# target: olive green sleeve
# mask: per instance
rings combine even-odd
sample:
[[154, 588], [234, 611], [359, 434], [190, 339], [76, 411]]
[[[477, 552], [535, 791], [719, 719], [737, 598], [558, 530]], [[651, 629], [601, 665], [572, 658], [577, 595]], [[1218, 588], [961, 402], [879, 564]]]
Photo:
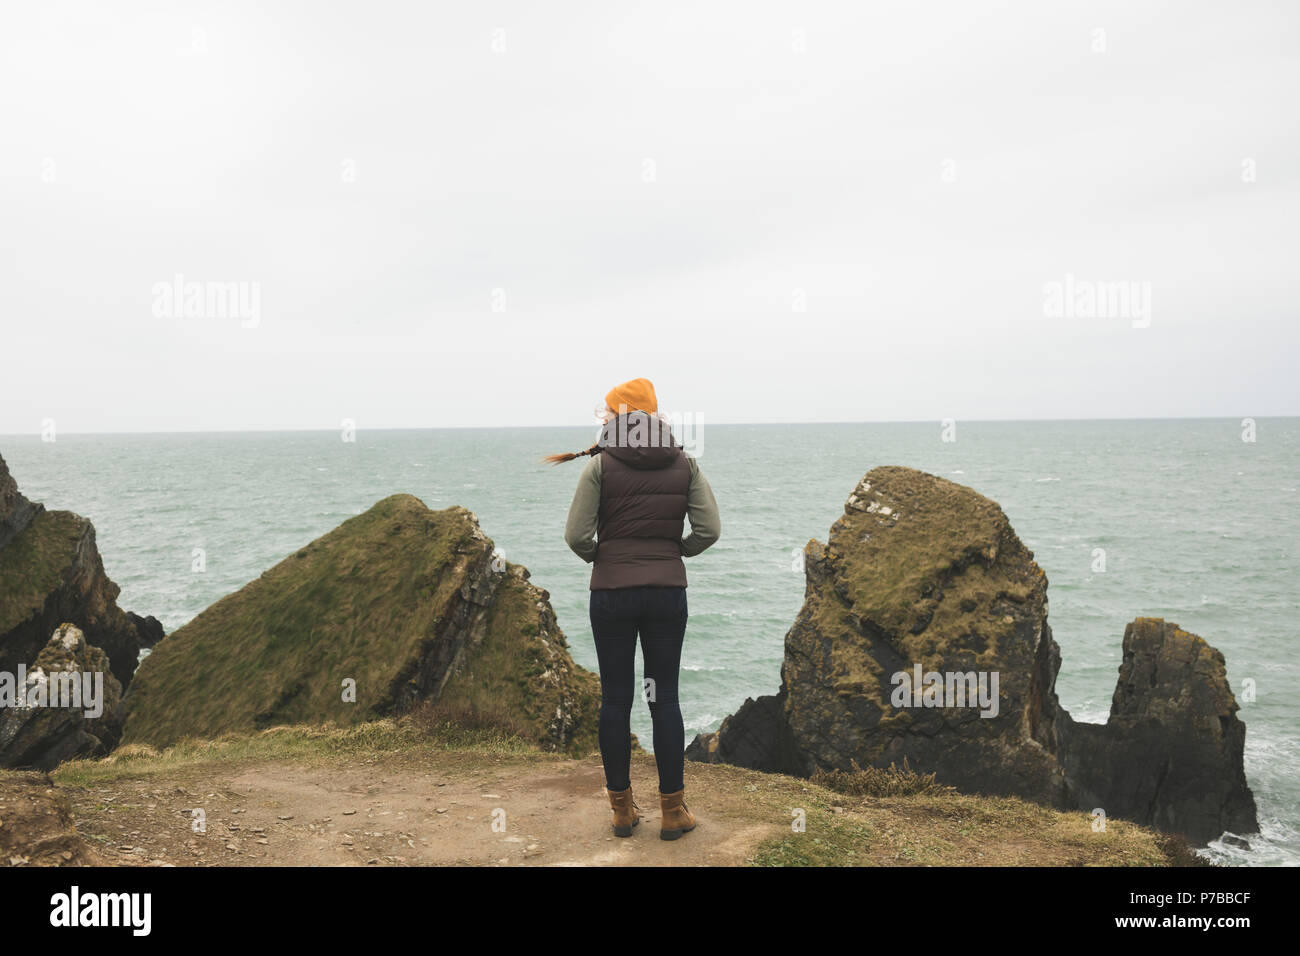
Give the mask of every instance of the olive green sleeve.
[[569, 547], [587, 563], [593, 562], [597, 551], [596, 536], [600, 498], [601, 472], [601, 454], [593, 455], [580, 476], [568, 515], [565, 531], [565, 540]]
[[717, 541], [720, 537], [721, 525], [717, 502], [709, 484], [699, 467], [695, 458], [690, 457], [691, 477], [688, 494], [688, 510], [687, 515], [692, 531], [681, 543], [682, 554], [687, 557], [698, 555]]

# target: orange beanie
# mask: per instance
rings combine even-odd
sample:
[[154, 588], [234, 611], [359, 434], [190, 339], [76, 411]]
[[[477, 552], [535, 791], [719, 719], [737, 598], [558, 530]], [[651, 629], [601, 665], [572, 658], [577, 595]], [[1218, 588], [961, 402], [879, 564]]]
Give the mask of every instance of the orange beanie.
[[657, 414], [657, 397], [652, 383], [646, 378], [637, 378], [616, 386], [605, 396], [606, 405], [617, 414], [639, 410], [653, 414]]

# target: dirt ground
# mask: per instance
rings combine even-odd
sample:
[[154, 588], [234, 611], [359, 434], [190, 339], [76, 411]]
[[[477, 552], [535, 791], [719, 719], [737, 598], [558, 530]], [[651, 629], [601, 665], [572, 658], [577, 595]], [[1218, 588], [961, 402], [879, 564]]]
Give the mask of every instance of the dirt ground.
[[437, 771], [382, 764], [351, 768], [279, 765], [192, 771], [181, 786], [161, 787], [153, 781], [119, 781], [108, 787], [67, 788], [78, 829], [109, 863], [133, 865], [465, 865], [742, 865], [760, 840], [778, 833], [784, 821], [742, 823], [734, 814], [710, 811], [710, 803], [726, 795], [710, 793], [708, 784], [686, 793], [698, 827], [677, 841], [659, 840], [659, 814], [653, 765], [634, 765], [633, 788], [644, 817], [631, 838], [614, 838], [599, 761], [549, 761], [539, 766], [448, 766]]
[[676, 841], [660, 841], [654, 756], [634, 754], [631, 781], [644, 817], [631, 838], [614, 838], [599, 755], [573, 759], [501, 743], [469, 747], [375, 723], [343, 731], [286, 728], [159, 752], [122, 749], [104, 760], [66, 763], [51, 775], [0, 770], [0, 866], [108, 864], [134, 866], [621, 866], [822, 866], [1031, 865], [1038, 866], [1191, 865], [1191, 852], [1144, 828], [1115, 819], [1099, 832], [1088, 813], [1055, 810], [1010, 798], [966, 796], [944, 791], [855, 797], [804, 779], [729, 766], [687, 763], [686, 796], [699, 826]]

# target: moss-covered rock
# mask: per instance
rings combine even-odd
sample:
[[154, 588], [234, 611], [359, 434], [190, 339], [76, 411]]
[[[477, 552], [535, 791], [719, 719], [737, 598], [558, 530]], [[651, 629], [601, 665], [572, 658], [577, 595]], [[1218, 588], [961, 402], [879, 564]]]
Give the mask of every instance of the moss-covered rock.
[[[814, 540], [805, 548], [806, 601], [787, 636], [780, 694], [746, 705], [746, 720], [724, 725], [717, 739], [702, 738], [693, 748], [691, 756], [725, 760], [761, 756], [769, 768], [805, 775], [820, 769], [849, 771], [853, 765], [884, 767], [904, 762], [964, 791], [1011, 795], [1059, 805], [1066, 796], [1064, 773], [1054, 755], [1053, 720], [1056, 704], [1053, 688], [1057, 650], [1047, 624], [1046, 578], [994, 502], [950, 481], [906, 468], [887, 467], [872, 470], [851, 493], [824, 546]], [[997, 715], [984, 718], [977, 708], [901, 707], [892, 702], [898, 672], [912, 677], [918, 664], [922, 673], [998, 673]]]
[[57, 629], [30, 668], [21, 668], [17, 674], [0, 673], [0, 766], [51, 769], [67, 759], [105, 755], [117, 743], [121, 732], [121, 686], [112, 673], [108, 657], [103, 650], [88, 644], [79, 628], [66, 623]]
[[[1227, 829], [1255, 827], [1254, 805], [1241, 768], [1243, 732], [1218, 653], [1198, 638], [1187, 640], [1135, 625], [1125, 637], [1125, 664], [1110, 723], [1104, 729], [1076, 724], [1060, 706], [1054, 688], [1061, 657], [1048, 624], [1047, 578], [996, 503], [963, 486], [910, 468], [886, 467], [871, 470], [853, 490], [825, 545], [812, 540], [805, 549], [806, 602], [786, 637], [781, 687], [776, 695], [748, 701], [713, 734], [700, 735], [687, 750], [691, 759], [799, 774], [905, 764], [965, 792], [1020, 797], [1059, 807], [1103, 808], [1109, 814], [1163, 826], [1204, 842]], [[983, 679], [992, 706], [979, 706], [962, 694]], [[935, 687], [931, 675], [940, 681], [940, 691], [921, 702], [921, 691]], [[1161, 746], [1180, 754], [1171, 760], [1156, 759]]]
[[438, 701], [450, 711], [464, 710], [499, 719], [505, 725], [522, 728], [528, 737], [546, 747], [582, 755], [595, 750], [600, 701], [600, 677], [574, 663], [549, 601], [549, 592], [529, 582], [526, 568], [507, 563], [504, 579], [498, 587], [485, 627], [476, 632], [476, 644], [466, 650], [459, 668], [448, 680]]
[[0, 458], [0, 672], [15, 673], [20, 664], [30, 667], [55, 630], [66, 621], [83, 631], [87, 643], [106, 652], [118, 683], [126, 685], [136, 670], [140, 649], [162, 633], [156, 620], [127, 614], [116, 604], [120, 589], [106, 574], [95, 541], [95, 529], [89, 520], [67, 511], [48, 511], [22, 497], [2, 458]]
[[237, 592], [222, 599], [157, 645], [143, 663], [127, 695], [125, 741], [164, 746], [187, 737], [206, 738], [281, 724], [328, 721], [346, 725], [399, 713], [423, 701], [505, 715], [531, 739], [547, 749], [584, 752], [594, 746], [599, 697], [596, 678], [573, 663], [545, 593], [527, 581], [527, 572], [500, 559], [472, 513], [458, 506], [433, 512], [411, 495], [394, 495], [294, 553]]

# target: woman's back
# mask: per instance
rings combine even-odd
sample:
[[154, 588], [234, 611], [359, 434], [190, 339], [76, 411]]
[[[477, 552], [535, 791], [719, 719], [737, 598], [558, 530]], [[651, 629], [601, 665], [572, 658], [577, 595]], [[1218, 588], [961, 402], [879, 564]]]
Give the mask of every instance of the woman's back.
[[[688, 615], [684, 558], [701, 553], [720, 537], [720, 525], [716, 500], [695, 459], [678, 446], [666, 421], [658, 417], [653, 385], [641, 378], [615, 387], [606, 398], [606, 420], [597, 443], [582, 452], [548, 456], [553, 463], [591, 456], [576, 486], [564, 533], [571, 550], [593, 565], [590, 586], [590, 617], [600, 670], [602, 702], [599, 725], [599, 740], [616, 835], [630, 837], [639, 820], [630, 782], [630, 716], [635, 697], [635, 653], [639, 638], [644, 660], [644, 694], [651, 711], [661, 807], [661, 839], [676, 839], [697, 825], [684, 800], [684, 731], [678, 698], [680, 660]], [[683, 520], [690, 519], [691, 533], [683, 539]]]

